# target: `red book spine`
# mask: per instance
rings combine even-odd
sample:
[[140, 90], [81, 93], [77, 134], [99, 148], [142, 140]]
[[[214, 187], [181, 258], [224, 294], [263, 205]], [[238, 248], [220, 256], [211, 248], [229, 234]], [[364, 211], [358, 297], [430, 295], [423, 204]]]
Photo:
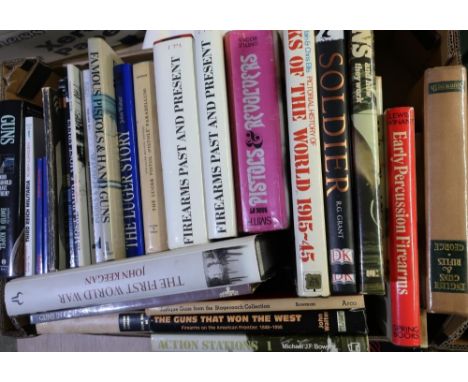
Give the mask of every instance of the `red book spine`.
[[410, 107], [399, 107], [386, 110], [388, 170], [389, 227], [390, 294], [392, 307], [392, 341], [395, 345], [416, 347], [420, 345], [420, 312], [418, 267], [416, 185], [414, 115], [414, 110]]

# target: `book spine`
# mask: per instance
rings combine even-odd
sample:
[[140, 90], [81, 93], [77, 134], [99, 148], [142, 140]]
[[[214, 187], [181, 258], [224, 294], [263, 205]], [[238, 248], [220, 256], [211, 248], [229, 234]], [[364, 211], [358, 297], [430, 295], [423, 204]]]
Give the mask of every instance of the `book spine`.
[[93, 238], [91, 247], [93, 251], [92, 263], [98, 263], [104, 261], [104, 257], [99, 239], [101, 236], [101, 228], [99, 196], [99, 188], [97, 168], [96, 136], [95, 132], [92, 101], [92, 87], [91, 74], [89, 69], [83, 71], [83, 90], [85, 102], [86, 126], [86, 147], [89, 177], [89, 193], [91, 198], [90, 209], [92, 217], [92, 236]]
[[70, 110], [70, 101], [68, 85], [66, 79], [61, 79], [59, 85], [59, 89], [65, 112], [64, 127], [66, 131], [64, 146], [64, 172], [65, 192], [64, 208], [66, 239], [67, 245], [66, 264], [66, 268], [73, 268], [77, 267], [77, 254], [75, 250], [74, 223], [73, 225], [74, 213], [74, 189], [73, 185], [74, 179], [73, 172], [74, 168], [73, 164], [72, 145], [72, 125]]
[[114, 67], [114, 77], [116, 96], [117, 120], [117, 126], [119, 137], [119, 146], [122, 189], [123, 214], [124, 222], [126, 254], [127, 257], [145, 255], [144, 234], [142, 216], [140, 181], [138, 162], [138, 151], [136, 125], [134, 97], [133, 73], [131, 64], [121, 64]]
[[164, 40], [154, 44], [154, 64], [162, 165], [165, 203], [167, 214], [167, 224], [168, 244], [169, 248], [175, 248], [208, 242], [206, 226], [205, 209], [199, 129], [194, 56], [193, 36], [183, 36], [172, 39]]
[[357, 293], [354, 233], [353, 225], [352, 176], [351, 135], [349, 126], [346, 47], [344, 31], [337, 31], [323, 30], [316, 33], [316, 44], [318, 88], [320, 119], [320, 129], [323, 158], [325, 204], [327, 227], [327, 236], [332, 294], [352, 294]]
[[426, 268], [427, 286], [426, 290], [428, 311], [435, 313], [443, 313], [468, 317], [468, 185], [466, 181], [468, 177], [468, 135], [467, 76], [465, 66], [451, 66], [449, 67], [439, 67], [426, 70], [424, 88], [424, 145], [426, 222]]
[[70, 125], [69, 123], [70, 139], [70, 145], [69, 149], [70, 161], [70, 168], [72, 180], [71, 184], [72, 190], [71, 189], [73, 212], [73, 237], [75, 256], [75, 262], [74, 266], [83, 266], [91, 264], [89, 233], [88, 204], [88, 198], [87, 194], [88, 190], [87, 183], [83, 123], [81, 97], [82, 99], [81, 78], [80, 70], [74, 65], [68, 65], [67, 68], [69, 111]]
[[97, 262], [125, 258], [125, 240], [123, 222], [123, 215], [118, 136], [116, 122], [115, 93], [113, 79], [113, 66], [123, 62], [108, 45], [101, 38], [89, 38], [88, 43], [88, 52], [92, 86], [93, 115], [96, 145], [96, 161], [100, 206], [100, 221], [101, 227], [100, 236], [96, 241], [104, 258], [96, 258]]
[[27, 117], [25, 120], [25, 232], [24, 236], [25, 246], [25, 276], [31, 276], [35, 274], [35, 245], [36, 241], [35, 230], [35, 221], [36, 207], [35, 202], [36, 188], [35, 173], [36, 175], [35, 166], [36, 162], [34, 158], [34, 121], [32, 117]]
[[309, 310], [352, 309], [364, 308], [364, 300], [362, 295], [355, 295], [351, 296], [331, 296], [326, 299], [281, 298], [259, 299], [231, 300], [218, 301], [195, 302], [177, 305], [153, 307], [145, 310], [148, 315], [172, 315], [183, 314], [206, 313], [220, 313], [271, 312]]
[[163, 296], [129, 300], [124, 302], [112, 303], [76, 308], [56, 310], [40, 313], [34, 313], [29, 316], [30, 323], [34, 324], [92, 316], [101, 315], [105, 313], [114, 313], [140, 310], [151, 307], [162, 306], [190, 301], [198, 301], [218, 299], [251, 294], [255, 291], [255, 284], [246, 283], [248, 284], [231, 285], [218, 287], [191, 292], [187, 292]]
[[[228, 286], [262, 281], [263, 275], [267, 270], [259, 258], [269, 256], [263, 252], [256, 236], [214, 243], [171, 251], [161, 254], [143, 256], [52, 273], [43, 277], [29, 277], [8, 282], [5, 288], [5, 300], [9, 316], [55, 310], [122, 302], [132, 300], [198, 291], [220, 286]], [[18, 295], [22, 296], [19, 300], [14, 297]]]
[[368, 337], [364, 335], [273, 335], [233, 334], [192, 334], [164, 333], [164, 334], [151, 334], [151, 343], [152, 351], [159, 352], [306, 352], [365, 352], [369, 351], [369, 344]]
[[288, 114], [291, 178], [294, 228], [296, 256], [297, 292], [299, 296], [326, 296], [330, 294], [325, 223], [324, 200], [322, 182], [322, 167], [318, 115], [316, 69], [314, 32], [308, 31], [290, 30], [283, 32], [285, 62], [286, 94]]
[[44, 247], [43, 243], [44, 239], [43, 232], [43, 185], [42, 186], [43, 178], [43, 164], [44, 158], [42, 157], [36, 159], [35, 172], [36, 180], [35, 185], [36, 183], [36, 218], [35, 227], [36, 245], [35, 254], [36, 258], [35, 263], [36, 265], [35, 274], [40, 274], [44, 273], [43, 262], [43, 251]]
[[156, 100], [153, 62], [147, 61], [133, 65], [135, 103], [139, 162], [141, 189], [141, 198], [143, 214], [145, 253], [154, 253], [163, 251], [168, 249], [167, 240], [166, 219], [164, 197], [160, 141], [156, 110]]
[[246, 313], [216, 314], [166, 315], [150, 316], [149, 321], [150, 330], [155, 333], [171, 333], [184, 332], [195, 333], [199, 332], [210, 333], [237, 332], [259, 334], [307, 334], [311, 335], [322, 334], [367, 334], [366, 320], [364, 310], [321, 310], [317, 311], [291, 311], [260, 313], [244, 312]]
[[355, 178], [354, 186], [355, 216], [357, 221], [356, 230], [357, 241], [356, 246], [359, 268], [359, 288], [361, 293], [381, 295], [385, 294], [385, 288], [383, 266], [383, 255], [381, 201], [380, 168], [378, 119], [376, 99], [376, 87], [373, 32], [369, 30], [351, 30], [349, 41], [349, 66], [351, 101], [351, 124]]
[[47, 164], [48, 158], [44, 156], [42, 163], [43, 168], [42, 171], [42, 206], [43, 216], [42, 225], [43, 237], [42, 264], [42, 268], [44, 274], [49, 272], [49, 258], [48, 227], [49, 220], [48, 199], [47, 195], [48, 193], [48, 183]]
[[283, 131], [277, 72], [277, 58], [275, 48], [276, 36], [274, 31], [231, 31], [225, 35], [225, 46], [232, 135], [238, 228], [242, 232], [263, 232], [288, 228], [289, 222], [289, 212], [286, 188], [285, 165], [283, 155], [282, 135]]
[[209, 239], [219, 239], [237, 236], [237, 228], [231, 150], [225, 68], [222, 31], [194, 31], [195, 53], [195, 65], [198, 89], [198, 107], [200, 119], [200, 138], [201, 142], [207, 225]]
[[386, 109], [385, 115], [387, 132], [388, 180], [389, 214], [389, 254], [390, 276], [390, 292], [392, 307], [392, 343], [401, 346], [420, 346], [420, 317], [417, 230], [416, 191], [414, 118], [413, 108], [407, 107]]
[[49, 192], [47, 193], [49, 214], [48, 235], [49, 261], [48, 267], [50, 271], [66, 268], [66, 257], [67, 239], [65, 233], [66, 225], [64, 221], [64, 194], [66, 186], [64, 173], [65, 147], [65, 138], [66, 134], [64, 109], [65, 105], [61, 102], [61, 98], [56, 90], [46, 86], [42, 91], [43, 112], [45, 136], [45, 153], [47, 157], [48, 173], [47, 172], [48, 180]]

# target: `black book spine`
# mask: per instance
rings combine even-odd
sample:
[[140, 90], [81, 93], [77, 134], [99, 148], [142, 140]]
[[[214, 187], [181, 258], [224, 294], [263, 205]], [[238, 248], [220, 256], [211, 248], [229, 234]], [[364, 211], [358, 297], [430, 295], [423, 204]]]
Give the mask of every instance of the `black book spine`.
[[352, 167], [350, 125], [348, 107], [347, 45], [343, 31], [335, 31], [323, 30], [316, 33], [316, 47], [319, 113], [320, 117], [320, 129], [322, 149], [323, 176], [327, 229], [327, 237], [331, 283], [331, 290], [333, 294], [357, 294], [354, 234], [353, 225], [352, 178]]
[[177, 333], [181, 332], [194, 333], [238, 333], [261, 334], [308, 334], [312, 335], [331, 334], [367, 334], [366, 316], [363, 309], [355, 310], [327, 310], [305, 311], [264, 312], [258, 313], [251, 312], [245, 313], [205, 314], [151, 316], [149, 322], [150, 332], [159, 333]]
[[40, 110], [22, 101], [1, 101], [0, 106], [0, 277], [7, 278], [18, 277], [24, 274], [24, 217], [24, 203], [25, 139], [25, 116], [41, 116]]

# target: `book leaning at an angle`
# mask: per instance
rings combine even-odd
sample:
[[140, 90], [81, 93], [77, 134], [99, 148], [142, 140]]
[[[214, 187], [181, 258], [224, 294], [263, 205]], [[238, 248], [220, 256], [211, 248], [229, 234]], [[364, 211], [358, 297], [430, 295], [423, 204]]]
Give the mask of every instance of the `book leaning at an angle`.
[[351, 30], [349, 37], [349, 68], [351, 100], [351, 128], [353, 144], [354, 176], [354, 198], [355, 206], [354, 215], [357, 222], [355, 230], [357, 239], [356, 254], [359, 259], [358, 266], [359, 276], [358, 280], [360, 292], [364, 294], [374, 294], [381, 295], [385, 294], [383, 259], [384, 246], [382, 229], [381, 198], [379, 138], [374, 51], [374, 41], [373, 32], [369, 30]]
[[369, 351], [369, 343], [367, 335], [350, 335], [346, 334], [342, 335], [266, 335], [242, 334], [238, 333], [232, 334], [214, 334], [164, 333], [151, 335], [151, 350], [157, 352], [365, 352]]
[[25, 259], [25, 276], [30, 276], [36, 273], [36, 206], [36, 161], [39, 157], [43, 157], [45, 153], [45, 138], [43, 122], [42, 118], [26, 117], [25, 122], [25, 212], [24, 239], [25, 251], [24, 255]]
[[81, 73], [76, 66], [69, 64], [67, 67], [67, 97], [69, 117], [69, 123], [68, 127], [69, 131], [68, 163], [70, 167], [70, 176], [74, 178], [71, 181], [72, 216], [74, 257], [70, 258], [69, 265], [72, 268], [91, 264], [91, 254], [88, 200], [87, 170], [85, 156], [82, 98]]
[[325, 222], [323, 186], [322, 185], [322, 165], [318, 113], [314, 31], [289, 30], [283, 32], [285, 62], [286, 96], [288, 116], [292, 195], [294, 229], [296, 253], [297, 291], [299, 296], [311, 297], [316, 296], [328, 296], [330, 293]]
[[170, 249], [208, 242], [208, 238], [206, 225], [204, 193], [197, 98], [194, 55], [194, 42], [192, 36], [185, 35], [155, 42], [153, 51], [159, 128], [163, 177], [164, 195], [166, 210], [168, 245]]
[[[113, 66], [123, 62], [102, 38], [89, 38], [88, 43], [89, 66], [92, 86], [92, 96], [93, 114], [96, 148], [97, 183], [100, 204], [100, 213], [99, 220], [101, 227], [99, 237], [95, 237], [96, 251], [96, 262], [125, 258], [125, 246], [123, 220], [123, 213], [118, 138], [116, 119], [115, 94], [113, 79]], [[91, 186], [96, 188], [96, 183], [91, 179]]]
[[446, 66], [426, 70], [424, 81], [424, 127], [426, 226], [427, 301], [428, 311], [435, 313], [456, 314], [468, 317], [468, 162], [467, 76], [465, 66]]
[[273, 264], [272, 237], [264, 236], [250, 236], [246, 237], [179, 249], [153, 255], [141, 256], [114, 262], [110, 262], [53, 273], [41, 276], [24, 277], [6, 284], [5, 297], [7, 312], [11, 316], [62, 309], [74, 308], [129, 301], [139, 299], [199, 291], [216, 287], [261, 282], [268, 274]]
[[392, 342], [397, 345], [418, 347], [421, 343], [421, 328], [419, 282], [417, 221], [415, 133], [414, 109], [410, 107], [396, 107], [385, 110], [387, 142], [389, 225], [389, 245], [390, 291], [392, 319]]
[[114, 80], [116, 96], [117, 123], [119, 138], [120, 167], [121, 173], [123, 213], [125, 236], [126, 256], [130, 257], [144, 255], [145, 253], [141, 198], [140, 185], [140, 177], [138, 165], [138, 150], [135, 111], [133, 77], [132, 65], [127, 63], [114, 66]]
[[24, 272], [24, 225], [25, 221], [24, 212], [25, 205], [24, 196], [25, 148], [25, 117], [30, 116], [41, 117], [40, 109], [26, 102], [20, 101], [0, 101], [0, 182], [1, 186], [0, 195], [0, 210], [1, 214], [0, 225], [1, 240], [0, 251], [0, 277], [6, 278], [22, 276]]
[[283, 120], [279, 82], [279, 61], [277, 55], [277, 36], [275, 31], [260, 30], [256, 31], [230, 31], [224, 36], [226, 58], [233, 152], [233, 157], [238, 227], [241, 232], [252, 233], [286, 229], [289, 225], [289, 212], [286, 177], [285, 155]]
[[201, 143], [207, 227], [209, 239], [219, 239], [236, 236], [237, 230], [231, 149], [227, 92], [222, 31], [194, 31], [195, 57], [195, 64], [198, 94], [198, 106], [200, 121], [200, 139]]
[[330, 276], [332, 294], [353, 294], [357, 291], [352, 191], [353, 172], [351, 152], [351, 130], [349, 125], [347, 71], [347, 49], [344, 31], [321, 30], [316, 32], [316, 49], [319, 105], [323, 171], [323, 183], [325, 198], [326, 224]]
[[161, 252], [167, 249], [167, 234], [163, 184], [160, 140], [157, 116], [154, 74], [154, 66], [152, 60], [133, 64], [133, 74], [135, 105], [135, 112], [137, 131], [139, 165], [141, 188], [141, 199], [143, 214], [143, 222], [145, 253]]

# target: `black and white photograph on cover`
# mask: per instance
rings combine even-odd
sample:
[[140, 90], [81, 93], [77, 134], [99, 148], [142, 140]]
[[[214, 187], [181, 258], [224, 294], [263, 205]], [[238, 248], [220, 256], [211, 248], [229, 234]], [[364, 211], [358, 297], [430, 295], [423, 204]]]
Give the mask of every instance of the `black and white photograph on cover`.
[[217, 249], [202, 252], [203, 253], [203, 263], [207, 285], [209, 287], [228, 285], [234, 282], [242, 280], [245, 277], [238, 273], [238, 271], [235, 266], [235, 265], [240, 255], [242, 257], [241, 246]]

